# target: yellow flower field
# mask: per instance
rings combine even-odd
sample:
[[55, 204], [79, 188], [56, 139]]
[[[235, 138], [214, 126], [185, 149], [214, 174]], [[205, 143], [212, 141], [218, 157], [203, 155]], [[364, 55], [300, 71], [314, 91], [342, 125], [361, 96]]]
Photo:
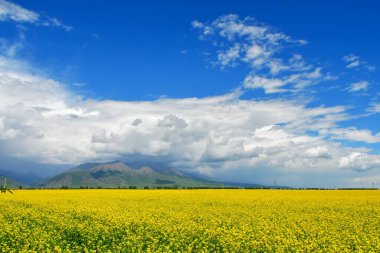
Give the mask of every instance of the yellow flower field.
[[0, 196], [0, 252], [380, 252], [380, 191], [372, 190], [364, 191], [340, 191], [256, 190], [16, 190], [13, 195], [5, 194]]

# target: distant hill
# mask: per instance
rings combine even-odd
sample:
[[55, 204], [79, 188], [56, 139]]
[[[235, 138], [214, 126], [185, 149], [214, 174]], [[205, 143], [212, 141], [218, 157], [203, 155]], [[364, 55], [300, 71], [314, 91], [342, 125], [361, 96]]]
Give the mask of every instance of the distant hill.
[[20, 186], [23, 188], [27, 187], [26, 185], [14, 179], [9, 177], [6, 175], [0, 174], [0, 185], [3, 185], [5, 177], [7, 179], [7, 183], [6, 181], [8, 187], [12, 189], [19, 188], [20, 188]]
[[96, 187], [111, 188], [135, 186], [141, 188], [146, 186], [151, 187], [219, 187], [221, 184], [210, 182], [184, 175], [179, 172], [170, 169], [158, 171], [146, 166], [136, 169], [130, 167], [124, 163], [119, 161], [107, 163], [90, 163], [82, 164], [65, 172], [51, 178], [43, 182], [39, 187], [56, 188], [66, 187], [70, 188], [91, 187]]
[[23, 185], [28, 185], [30, 186], [42, 181], [43, 179], [43, 178], [38, 176], [35, 174], [31, 172], [24, 173], [5, 170], [0, 169], [0, 176], [10, 178], [22, 184]]

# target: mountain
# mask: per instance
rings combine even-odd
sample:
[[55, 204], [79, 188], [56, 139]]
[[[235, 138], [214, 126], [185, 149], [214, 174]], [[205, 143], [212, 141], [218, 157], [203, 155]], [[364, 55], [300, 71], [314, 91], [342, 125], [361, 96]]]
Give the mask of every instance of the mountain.
[[158, 171], [146, 166], [136, 169], [130, 167], [124, 163], [119, 161], [115, 161], [108, 163], [92, 163], [82, 164], [67, 171], [51, 178], [42, 183], [39, 187], [52, 188], [56, 188], [67, 187], [71, 188], [90, 187], [96, 187], [111, 188], [135, 186], [139, 188], [147, 186], [151, 188], [155, 187], [217, 187], [222, 185], [184, 175], [174, 170], [168, 169]]
[[23, 173], [19, 172], [15, 172], [6, 170], [1, 170], [0, 168], [0, 176], [9, 178], [13, 179], [17, 182], [18, 182], [22, 185], [33, 185], [43, 180], [43, 178], [31, 172]]
[[0, 174], [0, 185], [3, 185], [6, 177], [7, 181], [6, 179], [7, 183], [6, 181], [8, 187], [12, 189], [19, 188], [20, 188], [20, 186], [23, 188], [27, 187], [26, 185], [12, 178], [8, 177], [8, 176], [1, 173]]

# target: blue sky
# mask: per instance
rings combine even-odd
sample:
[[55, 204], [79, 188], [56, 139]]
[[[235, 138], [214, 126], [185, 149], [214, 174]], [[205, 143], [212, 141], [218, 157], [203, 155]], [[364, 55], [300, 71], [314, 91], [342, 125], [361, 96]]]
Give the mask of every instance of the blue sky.
[[[380, 107], [379, 58], [380, 18], [377, 14], [380, 7], [379, 1], [333, 1], [321, 3], [317, 1], [200, 1], [140, 1], [136, 4], [125, 1], [4, 1], [0, 2], [0, 71], [1, 81], [0, 98], [5, 101], [0, 109], [0, 153], [4, 160], [13, 159], [54, 166], [69, 166], [83, 162], [119, 159], [129, 162], [144, 161], [162, 166], [173, 167], [210, 178], [260, 183], [269, 183], [280, 176], [287, 185], [362, 186], [380, 180], [380, 130], [378, 126]], [[15, 163], [13, 170], [19, 170], [19, 162]]]

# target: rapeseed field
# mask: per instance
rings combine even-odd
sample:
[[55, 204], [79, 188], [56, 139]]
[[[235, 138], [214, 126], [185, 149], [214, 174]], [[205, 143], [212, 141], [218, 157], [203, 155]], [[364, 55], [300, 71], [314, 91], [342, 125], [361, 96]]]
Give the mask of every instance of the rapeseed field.
[[375, 252], [380, 252], [380, 191], [373, 190], [351, 191], [331, 190], [327, 191], [275, 190], [16, 190], [13, 195], [5, 194], [0, 196], [0, 252]]

